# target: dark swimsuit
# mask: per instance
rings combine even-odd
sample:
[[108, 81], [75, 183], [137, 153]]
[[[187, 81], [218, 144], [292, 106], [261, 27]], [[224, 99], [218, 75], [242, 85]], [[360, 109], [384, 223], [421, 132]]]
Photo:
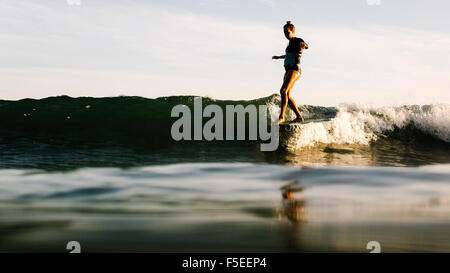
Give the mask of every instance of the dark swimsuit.
[[302, 53], [303, 45], [305, 44], [304, 40], [300, 38], [295, 37], [291, 39], [290, 39], [287, 47], [286, 48], [286, 53], [284, 61], [284, 66], [286, 71], [290, 70], [294, 70], [299, 72], [300, 73], [301, 73], [300, 60]]

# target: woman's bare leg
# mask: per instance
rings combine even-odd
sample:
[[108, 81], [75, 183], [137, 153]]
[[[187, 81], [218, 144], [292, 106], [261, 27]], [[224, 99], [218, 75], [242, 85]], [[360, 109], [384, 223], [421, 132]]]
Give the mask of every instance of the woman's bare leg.
[[280, 90], [281, 101], [280, 114], [278, 123], [280, 124], [284, 121], [286, 108], [288, 104], [288, 92], [287, 94], [289, 84], [295, 77], [292, 70], [288, 70], [285, 74], [282, 86]]
[[290, 91], [292, 90], [289, 90], [288, 93], [288, 103], [290, 107], [294, 112], [296, 115], [296, 119], [293, 121], [298, 122], [304, 122], [304, 119], [301, 114], [297, 107], [295, 102], [291, 96], [290, 95]]
[[288, 104], [290, 107], [294, 112], [296, 116], [295, 122], [296, 121], [298, 121], [303, 122], [304, 120], [297, 107], [295, 102], [291, 96], [290, 97], [290, 93], [292, 89], [294, 84], [300, 77], [300, 72], [293, 72], [297, 74], [296, 75], [295, 79], [292, 81], [290, 83], [288, 87], [287, 96], [288, 100]]
[[297, 117], [296, 121], [297, 120], [299, 119], [303, 119], [298, 109], [295, 104], [294, 100], [290, 97], [290, 92], [293, 87], [293, 86], [296, 81], [300, 76], [300, 73], [296, 71], [292, 70], [288, 70], [285, 74], [283, 84], [280, 90], [281, 100], [281, 110], [279, 119], [278, 123], [282, 123], [284, 121], [285, 111], [288, 104], [289, 102], [289, 105], [294, 111]]

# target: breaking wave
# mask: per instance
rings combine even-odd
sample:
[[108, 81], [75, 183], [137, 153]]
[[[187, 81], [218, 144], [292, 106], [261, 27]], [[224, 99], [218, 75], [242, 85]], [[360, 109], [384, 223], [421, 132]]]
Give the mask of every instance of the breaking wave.
[[[446, 143], [450, 142], [450, 104], [414, 105], [395, 107], [372, 107], [356, 104], [345, 104], [336, 108], [336, 116], [329, 121], [320, 123], [310, 123], [299, 126], [290, 126], [284, 134], [283, 145], [290, 150], [297, 150], [306, 147], [310, 147], [320, 143], [323, 144], [358, 144], [367, 145], [382, 138], [385, 139], [393, 138], [405, 141], [441, 142]], [[307, 109], [303, 109], [306, 118], [317, 117]], [[273, 117], [279, 113], [279, 107], [273, 107]]]
[[[15, 138], [25, 138], [46, 143], [67, 143], [71, 144], [98, 143], [105, 145], [114, 145], [118, 143], [130, 146], [140, 143], [160, 147], [174, 143], [170, 134], [171, 126], [176, 119], [170, 116], [171, 109], [177, 104], [193, 105], [194, 96], [175, 96], [152, 99], [139, 97], [113, 97], [103, 98], [58, 96], [41, 99], [27, 99], [16, 101], [0, 101], [0, 139], [3, 143]], [[367, 145], [380, 139], [398, 139], [405, 141], [435, 142], [447, 146], [450, 141], [450, 104], [415, 105], [378, 108], [355, 104], [349, 104], [336, 107], [300, 106], [306, 118], [331, 118], [329, 122], [307, 124], [289, 127], [288, 132], [280, 132], [282, 146], [291, 151], [320, 144], [356, 144]], [[276, 119], [279, 113], [279, 95], [272, 95], [268, 97], [245, 101], [217, 100], [203, 97], [203, 107], [209, 104], [217, 104], [224, 109], [225, 105], [267, 105], [272, 119]]]

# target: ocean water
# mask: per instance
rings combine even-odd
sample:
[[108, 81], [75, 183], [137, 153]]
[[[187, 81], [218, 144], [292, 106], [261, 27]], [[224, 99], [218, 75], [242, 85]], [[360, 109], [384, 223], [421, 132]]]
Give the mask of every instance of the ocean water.
[[[67, 252], [66, 245], [69, 241], [79, 241], [83, 252], [367, 252], [367, 242], [375, 241], [380, 244], [381, 252], [450, 252], [450, 104], [441, 104], [375, 108], [355, 104], [336, 107], [301, 106], [306, 118], [332, 118], [329, 122], [308, 124], [300, 127], [280, 128], [280, 148], [273, 152], [260, 152], [259, 141], [173, 141], [170, 136], [171, 125], [177, 119], [169, 117], [171, 108], [179, 103], [192, 106], [193, 96], [183, 96], [149, 99], [137, 97], [91, 98], [74, 98], [62, 96], [36, 100], [0, 101], [0, 252]], [[267, 105], [273, 118], [279, 114], [279, 96], [273, 96], [249, 101], [225, 101], [203, 98], [204, 104]]]

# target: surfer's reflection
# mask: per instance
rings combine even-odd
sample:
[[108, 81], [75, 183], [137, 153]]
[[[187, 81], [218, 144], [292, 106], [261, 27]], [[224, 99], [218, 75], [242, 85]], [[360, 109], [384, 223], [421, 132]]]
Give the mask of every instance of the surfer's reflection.
[[300, 180], [296, 180], [280, 188], [282, 196], [282, 208], [279, 212], [279, 218], [285, 217], [291, 222], [287, 224], [281, 224], [281, 234], [284, 239], [286, 244], [286, 248], [288, 252], [297, 252], [302, 251], [301, 242], [301, 229], [302, 225], [305, 221], [306, 214], [305, 201], [300, 198], [294, 198], [294, 193], [303, 191], [303, 188], [300, 186], [301, 182]]
[[296, 180], [286, 185], [281, 188], [282, 200], [282, 207], [283, 205], [282, 215], [288, 218], [291, 222], [296, 223], [300, 223], [305, 221], [306, 212], [305, 203], [303, 199], [294, 198], [294, 192], [303, 192], [303, 187], [300, 186], [301, 182], [300, 180]]

